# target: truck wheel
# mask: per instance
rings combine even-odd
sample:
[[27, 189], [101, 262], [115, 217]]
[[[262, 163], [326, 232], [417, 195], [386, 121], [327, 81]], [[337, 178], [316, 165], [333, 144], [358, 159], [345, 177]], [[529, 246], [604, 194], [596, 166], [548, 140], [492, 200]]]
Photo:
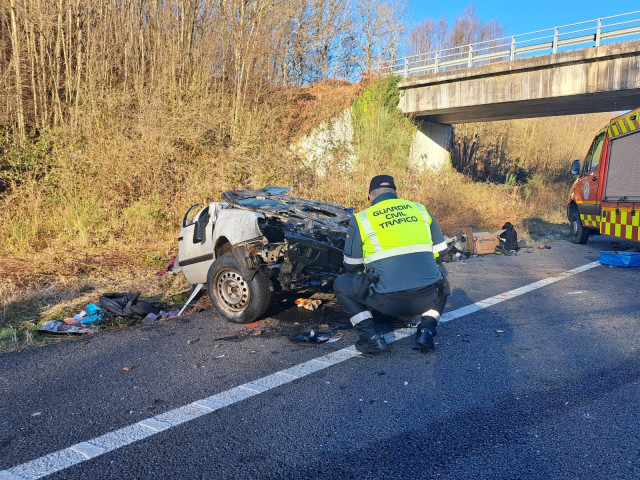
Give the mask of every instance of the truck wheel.
[[209, 269], [207, 277], [207, 289], [210, 300], [218, 312], [229, 321], [236, 323], [246, 323], [256, 320], [267, 310], [271, 297], [271, 292], [269, 286], [269, 280], [260, 271], [249, 281], [245, 280], [238, 267], [236, 259], [231, 255], [223, 255], [215, 260]]
[[570, 217], [571, 227], [571, 239], [573, 243], [580, 244], [584, 244], [587, 242], [590, 232], [590, 230], [584, 227], [581, 222], [579, 212], [575, 209], [573, 209]]

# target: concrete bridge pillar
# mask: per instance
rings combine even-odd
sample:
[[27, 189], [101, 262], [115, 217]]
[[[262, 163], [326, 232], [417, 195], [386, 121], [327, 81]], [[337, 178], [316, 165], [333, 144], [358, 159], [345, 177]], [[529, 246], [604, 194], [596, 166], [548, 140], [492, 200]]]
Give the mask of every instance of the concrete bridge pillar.
[[452, 125], [423, 121], [419, 121], [417, 130], [412, 143], [409, 156], [409, 165], [422, 170], [438, 170], [445, 166], [450, 166], [450, 151], [452, 139]]

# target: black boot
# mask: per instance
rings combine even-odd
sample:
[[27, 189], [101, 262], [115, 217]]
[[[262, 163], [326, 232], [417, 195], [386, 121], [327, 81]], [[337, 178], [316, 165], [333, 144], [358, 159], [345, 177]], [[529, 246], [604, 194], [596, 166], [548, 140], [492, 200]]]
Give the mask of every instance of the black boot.
[[373, 318], [369, 318], [355, 325], [354, 328], [358, 335], [359, 339], [355, 346], [357, 350], [363, 353], [368, 353], [375, 354], [387, 349], [388, 345], [383, 335], [378, 333], [375, 327], [375, 321]]
[[436, 332], [437, 320], [428, 316], [424, 316], [417, 328], [415, 343], [418, 349], [425, 352], [435, 352], [435, 347], [434, 339]]

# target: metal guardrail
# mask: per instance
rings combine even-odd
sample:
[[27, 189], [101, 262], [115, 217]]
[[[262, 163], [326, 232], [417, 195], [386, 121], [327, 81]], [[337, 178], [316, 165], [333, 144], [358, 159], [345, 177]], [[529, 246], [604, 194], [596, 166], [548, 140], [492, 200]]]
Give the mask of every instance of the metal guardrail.
[[405, 77], [463, 68], [504, 61], [511, 61], [515, 59], [544, 54], [602, 45], [614, 39], [640, 39], [640, 10], [628, 13], [591, 20], [487, 41], [389, 60], [379, 64], [379, 72], [389, 73]]

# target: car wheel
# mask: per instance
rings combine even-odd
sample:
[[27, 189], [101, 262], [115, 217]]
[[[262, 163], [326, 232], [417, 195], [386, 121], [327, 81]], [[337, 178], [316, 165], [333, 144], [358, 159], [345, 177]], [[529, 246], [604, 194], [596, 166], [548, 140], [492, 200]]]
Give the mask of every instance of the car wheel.
[[590, 230], [584, 227], [581, 222], [579, 213], [575, 207], [572, 211], [570, 218], [571, 226], [571, 239], [573, 243], [580, 244], [584, 244], [587, 242], [590, 232]]
[[236, 260], [232, 255], [223, 255], [215, 260], [209, 269], [207, 277], [207, 289], [210, 300], [219, 313], [228, 320], [235, 323], [246, 323], [256, 320], [266, 311], [270, 303], [271, 293], [269, 286], [269, 281], [263, 273], [257, 272], [251, 280], [247, 281], [241, 273]]

